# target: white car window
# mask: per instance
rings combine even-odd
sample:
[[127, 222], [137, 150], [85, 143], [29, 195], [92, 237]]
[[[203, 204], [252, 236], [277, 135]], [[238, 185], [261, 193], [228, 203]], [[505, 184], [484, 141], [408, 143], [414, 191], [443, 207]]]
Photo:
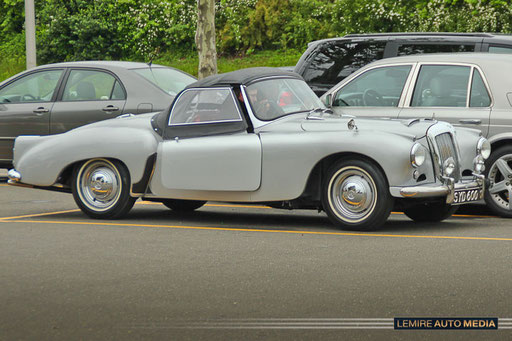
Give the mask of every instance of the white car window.
[[421, 67], [414, 91], [411, 106], [414, 107], [466, 107], [467, 99], [468, 85], [471, 68], [468, 66], [452, 65], [423, 65]]
[[215, 88], [211, 89], [193, 89], [184, 91], [179, 97], [172, 110], [169, 125], [181, 125], [207, 123], [226, 122], [233, 122], [242, 121], [242, 119], [234, 98], [232, 91], [228, 88]]
[[491, 99], [488, 92], [481, 75], [479, 71], [475, 68], [473, 73], [473, 77], [472, 81], [470, 99], [470, 107], [488, 107], [491, 103]]
[[333, 106], [352, 106], [365, 107], [374, 106], [397, 107], [408, 76], [411, 69], [411, 65], [400, 65], [398, 66], [390, 66], [373, 69], [363, 73], [339, 90], [336, 95], [333, 102]]

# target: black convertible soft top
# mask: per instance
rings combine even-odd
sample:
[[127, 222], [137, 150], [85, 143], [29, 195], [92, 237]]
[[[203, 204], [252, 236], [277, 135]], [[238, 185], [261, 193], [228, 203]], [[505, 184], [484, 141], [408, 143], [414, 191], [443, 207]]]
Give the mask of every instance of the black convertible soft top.
[[302, 80], [303, 78], [299, 75], [297, 73], [281, 70], [277, 68], [267, 67], [256, 67], [254, 68], [248, 68], [210, 76], [188, 85], [185, 89], [204, 87], [212, 87], [230, 85], [248, 85], [253, 82], [262, 78], [273, 77], [279, 77], [294, 78]]
[[[274, 77], [292, 78], [302, 80], [304, 79], [297, 73], [286, 71], [277, 68], [267, 67], [257, 67], [255, 68], [248, 68], [210, 76], [188, 85], [183, 91], [192, 88], [199, 88], [225, 86], [234, 85], [248, 85], [263, 78]], [[158, 134], [162, 134], [169, 120], [170, 109], [171, 109], [173, 105], [172, 103], [170, 107], [156, 115], [152, 119], [152, 124], [153, 128]], [[179, 98], [179, 93], [175, 98], [173, 102]]]

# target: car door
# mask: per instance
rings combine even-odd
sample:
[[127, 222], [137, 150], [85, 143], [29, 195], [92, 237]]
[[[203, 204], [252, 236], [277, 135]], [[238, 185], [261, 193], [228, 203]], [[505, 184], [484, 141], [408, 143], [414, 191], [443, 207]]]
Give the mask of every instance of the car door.
[[49, 132], [49, 122], [59, 84], [64, 73], [64, 69], [45, 69], [26, 73], [3, 86], [0, 90], [0, 162], [10, 162], [12, 159], [12, 150], [15, 138], [20, 135], [47, 135]]
[[421, 65], [411, 88], [405, 101], [405, 105], [400, 114], [400, 118], [434, 118], [438, 120], [447, 121], [454, 125], [480, 129], [485, 137], [488, 133], [492, 99], [483, 74], [478, 66], [458, 64], [429, 64]]
[[50, 134], [61, 133], [82, 125], [115, 117], [123, 113], [124, 108], [126, 101], [126, 92], [120, 81], [114, 74], [107, 71], [99, 69], [78, 68], [70, 70], [66, 78], [65, 83], [57, 101], [54, 106], [50, 119]]
[[158, 146], [156, 168], [151, 184], [151, 191], [158, 196], [173, 197], [173, 191], [254, 191], [260, 187], [261, 177], [261, 161], [262, 155], [260, 139], [256, 134], [247, 132], [247, 124], [244, 120], [239, 104], [234, 95], [232, 88], [223, 88], [193, 89], [185, 90], [176, 101], [171, 111], [169, 122], [164, 134], [164, 141]]
[[403, 94], [405, 86], [409, 79], [414, 64], [398, 64], [371, 68], [363, 72], [348, 82], [343, 84], [340, 88], [333, 92], [331, 103], [332, 109], [339, 114], [345, 114], [363, 117], [387, 117], [394, 118], [398, 117], [400, 109], [399, 104]]

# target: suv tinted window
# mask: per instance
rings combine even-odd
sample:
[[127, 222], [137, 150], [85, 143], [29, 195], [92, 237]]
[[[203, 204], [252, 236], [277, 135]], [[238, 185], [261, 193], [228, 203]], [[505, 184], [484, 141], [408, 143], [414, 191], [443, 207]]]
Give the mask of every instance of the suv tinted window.
[[467, 66], [449, 65], [422, 65], [420, 71], [413, 95], [411, 106], [442, 107], [466, 107], [468, 85], [471, 68]]
[[356, 78], [346, 85], [337, 93], [333, 103], [334, 106], [385, 106], [394, 107], [398, 106], [399, 100], [409, 73], [411, 69], [411, 65], [402, 65], [398, 66], [391, 66], [373, 69], [366, 72]]
[[474, 52], [475, 48], [474, 44], [469, 45], [453, 44], [405, 44], [399, 45], [397, 56], [407, 55], [429, 53], [437, 53], [444, 52], [448, 53], [455, 52]]
[[317, 83], [334, 85], [358, 69], [373, 61], [383, 58], [386, 42], [367, 42], [361, 43], [357, 42], [340, 42], [335, 41], [322, 44], [310, 62], [303, 76], [307, 83]]

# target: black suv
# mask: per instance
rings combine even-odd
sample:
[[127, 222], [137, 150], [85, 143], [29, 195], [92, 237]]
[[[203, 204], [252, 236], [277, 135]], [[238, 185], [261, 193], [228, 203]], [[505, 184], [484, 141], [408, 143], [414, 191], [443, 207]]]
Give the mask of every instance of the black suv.
[[319, 97], [333, 86], [358, 69], [369, 63], [378, 59], [406, 55], [422, 53], [451, 52], [481, 52], [512, 53], [512, 35], [506, 35], [483, 33], [382, 33], [378, 34], [352, 34], [339, 38], [326, 39], [311, 42], [293, 70], [301, 75]]

